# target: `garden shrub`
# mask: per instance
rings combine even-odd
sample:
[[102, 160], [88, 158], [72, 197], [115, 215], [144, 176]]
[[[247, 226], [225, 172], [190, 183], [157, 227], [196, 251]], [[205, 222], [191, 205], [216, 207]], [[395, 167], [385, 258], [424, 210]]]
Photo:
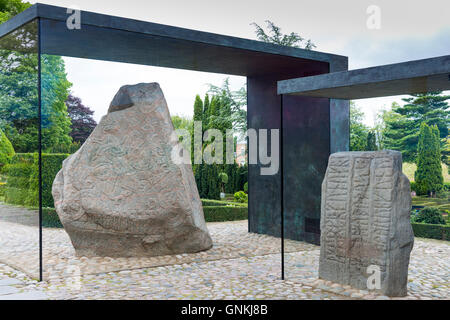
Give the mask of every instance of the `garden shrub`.
[[235, 201], [242, 203], [244, 203], [248, 202], [248, 196], [245, 192], [241, 191], [234, 193], [234, 197]]
[[438, 225], [434, 224], [416, 223], [411, 223], [414, 232], [414, 236], [417, 237], [434, 239], [441, 240], [450, 240], [450, 225]]
[[450, 191], [450, 182], [445, 182], [444, 185], [444, 189], [443, 187], [444, 191]]
[[30, 178], [33, 170], [32, 165], [32, 161], [33, 157], [27, 154], [17, 154], [11, 159], [11, 163], [2, 168], [2, 172], [6, 177], [7, 183], [5, 187], [5, 202], [16, 205], [32, 205], [31, 201], [30, 186]]
[[5, 195], [6, 187], [6, 183], [4, 182], [0, 182], [0, 197], [4, 197]]
[[[61, 170], [63, 161], [70, 155], [68, 154], [42, 154], [42, 207], [54, 207], [54, 202], [53, 197], [51, 192], [52, 188], [53, 182], [58, 172]], [[32, 199], [38, 199], [38, 195], [39, 191], [38, 186], [38, 177], [39, 173], [38, 168], [38, 156], [39, 155], [35, 154], [33, 166], [34, 169], [31, 178], [31, 188], [34, 195]]]
[[[34, 207], [38, 207], [39, 203], [39, 198], [38, 179], [39, 175], [38, 162], [38, 153], [30, 154], [16, 154], [11, 161], [11, 164], [6, 165], [2, 171], [7, 177], [7, 183], [5, 191], [5, 202], [12, 204], [29, 206]], [[68, 154], [42, 154], [42, 203], [43, 207], [54, 207], [53, 197], [51, 193], [53, 181], [56, 175], [61, 168], [63, 160], [67, 158]]]
[[204, 206], [203, 209], [206, 222], [222, 222], [227, 221], [248, 220], [248, 208], [240, 206], [235, 207], [229, 206]]
[[445, 199], [449, 197], [450, 193], [450, 192], [446, 191], [443, 189], [436, 192], [436, 198], [443, 199]]
[[13, 146], [7, 137], [3, 132], [4, 131], [0, 130], [0, 167], [9, 163], [12, 159], [12, 158], [15, 154], [15, 152]]
[[10, 204], [17, 205], [28, 205], [30, 197], [30, 190], [28, 189], [23, 189], [11, 187], [7, 187], [5, 190], [5, 202]]
[[244, 185], [244, 192], [248, 194], [248, 183], [247, 181]]
[[425, 207], [425, 208], [415, 215], [413, 221], [416, 223], [436, 224], [440, 224], [445, 225], [445, 220], [442, 215], [440, 211], [436, 208], [430, 207]]

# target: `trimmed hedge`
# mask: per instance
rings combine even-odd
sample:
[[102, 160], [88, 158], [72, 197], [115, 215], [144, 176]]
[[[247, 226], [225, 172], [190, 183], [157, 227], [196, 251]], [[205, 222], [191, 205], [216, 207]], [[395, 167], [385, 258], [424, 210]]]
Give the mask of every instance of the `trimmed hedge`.
[[3, 132], [4, 131], [0, 130], [0, 166], [6, 165], [6, 164], [10, 163], [11, 160], [15, 153], [14, 149], [10, 141], [7, 137]]
[[415, 237], [427, 238], [441, 240], [450, 240], [450, 225], [438, 225], [434, 224], [416, 223], [411, 223], [414, 233]]
[[218, 206], [228, 206], [243, 207], [247, 207], [247, 204], [245, 203], [241, 203], [229, 201], [214, 200], [206, 199], [201, 199], [202, 203], [202, 205], [207, 207]]
[[0, 182], [0, 197], [4, 197], [5, 195], [6, 187], [6, 183], [2, 182]]
[[[229, 221], [248, 220], [248, 210], [246, 207], [214, 206], [204, 206], [203, 209], [206, 222], [222, 222]], [[42, 223], [43, 227], [48, 228], [64, 228], [54, 208], [43, 208], [43, 219]]]
[[222, 222], [227, 221], [248, 220], [248, 207], [242, 207], [220, 206], [204, 206], [203, 209], [206, 222]]
[[42, 213], [42, 226], [46, 228], [63, 228], [63, 226], [54, 208], [43, 208]]
[[[7, 177], [7, 183], [5, 191], [5, 202], [12, 204], [36, 207], [39, 205], [39, 198], [38, 179], [39, 175], [38, 162], [38, 153], [30, 154], [16, 154], [9, 165], [6, 165], [2, 171]], [[62, 163], [70, 154], [42, 154], [42, 202], [43, 207], [54, 207], [54, 202], [51, 192], [54, 179], [56, 175], [62, 166]]]
[[[42, 207], [54, 207], [54, 202], [52, 194], [52, 188], [53, 182], [58, 172], [61, 170], [63, 161], [70, 155], [68, 154], [42, 154]], [[38, 156], [39, 155], [35, 154], [34, 161], [34, 170], [31, 179], [33, 181], [33, 185], [31, 187], [33, 190], [33, 198], [38, 199], [39, 192], [38, 185], [38, 177], [39, 173], [38, 168]]]
[[30, 178], [33, 171], [33, 154], [16, 154], [12, 159], [10, 164], [3, 167], [2, 172], [6, 177], [7, 183], [5, 187], [5, 202], [16, 205], [37, 206], [37, 201], [33, 201], [30, 188], [31, 182]]
[[444, 191], [450, 191], [450, 182], [444, 182]]

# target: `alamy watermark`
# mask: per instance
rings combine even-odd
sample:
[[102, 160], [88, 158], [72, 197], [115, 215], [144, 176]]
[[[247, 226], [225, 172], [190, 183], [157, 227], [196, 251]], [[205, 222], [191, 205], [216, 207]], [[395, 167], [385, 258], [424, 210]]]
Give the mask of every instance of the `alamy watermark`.
[[376, 290], [374, 289], [380, 290], [381, 288], [381, 271], [379, 266], [377, 265], [371, 265], [367, 267], [367, 274], [369, 274], [369, 276], [367, 280], [367, 288], [370, 290]]
[[381, 9], [379, 6], [375, 5], [371, 5], [367, 8], [366, 13], [369, 15], [367, 19], [366, 24], [367, 28], [371, 30], [377, 30], [381, 29]]
[[[226, 130], [225, 139], [222, 132], [217, 129], [208, 129], [203, 134], [201, 121], [195, 121], [194, 126], [193, 135], [189, 130], [183, 129], [179, 129], [175, 131], [171, 138], [172, 143], [176, 143], [175, 147], [172, 149], [171, 158], [174, 163], [179, 165], [184, 164], [225, 164], [232, 164], [235, 162], [234, 151], [234, 139], [232, 130]], [[244, 136], [248, 137], [248, 164], [258, 164], [262, 165], [260, 172], [263, 175], [276, 175], [279, 170], [279, 158], [280, 154], [279, 141], [279, 129], [263, 129], [257, 130], [253, 129], [249, 129]], [[193, 151], [193, 157], [191, 154], [191, 148]]]
[[80, 30], [81, 28], [81, 11], [79, 7], [71, 5], [67, 10], [68, 17], [66, 20], [66, 25], [69, 30]]

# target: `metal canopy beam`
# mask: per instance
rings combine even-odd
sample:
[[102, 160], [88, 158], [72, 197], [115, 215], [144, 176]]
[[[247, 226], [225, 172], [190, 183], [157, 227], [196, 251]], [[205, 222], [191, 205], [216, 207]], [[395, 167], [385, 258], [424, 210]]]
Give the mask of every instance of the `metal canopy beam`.
[[401, 63], [347, 71], [338, 72], [281, 81], [278, 82], [278, 94], [329, 98], [350, 100], [357, 99], [430, 92], [435, 91], [441, 91], [450, 89], [450, 55], [445, 56]]
[[[315, 51], [276, 45], [258, 41], [187, 29], [125, 18], [84, 11], [81, 12], [81, 30], [69, 30], [66, 26], [66, 21], [70, 15], [65, 8], [41, 4], [36, 4], [0, 26], [0, 38], [36, 18], [41, 18], [42, 54], [47, 54], [139, 64], [245, 76], [251, 76], [298, 72], [308, 69], [320, 62], [328, 64], [346, 65], [347, 57]], [[308, 75], [318, 74], [314, 71]]]

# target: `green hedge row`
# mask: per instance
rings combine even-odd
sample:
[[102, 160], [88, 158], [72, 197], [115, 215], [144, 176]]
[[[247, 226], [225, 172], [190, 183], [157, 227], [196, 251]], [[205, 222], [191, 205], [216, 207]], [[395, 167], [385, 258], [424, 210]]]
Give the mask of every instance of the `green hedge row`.
[[222, 222], [227, 221], [248, 220], [248, 208], [244, 207], [216, 206], [204, 206], [203, 209], [206, 222]]
[[[39, 197], [38, 179], [39, 175], [38, 162], [38, 153], [32, 154], [16, 154], [8, 165], [3, 168], [2, 172], [7, 178], [7, 183], [4, 191], [5, 195], [5, 202], [12, 204], [36, 207], [39, 205]], [[62, 163], [70, 154], [42, 154], [42, 201], [43, 207], [54, 207], [54, 202], [51, 192], [54, 179], [59, 170], [62, 168]]]
[[43, 208], [42, 213], [42, 226], [46, 228], [63, 228], [63, 226], [54, 208]]
[[427, 238], [441, 240], [450, 240], [450, 225], [440, 225], [420, 223], [411, 223], [414, 233], [415, 237]]
[[6, 183], [2, 182], [0, 182], [0, 197], [4, 197], [5, 195], [6, 187]]
[[203, 207], [204, 206], [210, 207], [215, 206], [230, 206], [247, 207], [247, 204], [245, 203], [241, 203], [229, 201], [214, 200], [206, 199], [201, 199]]
[[[54, 207], [54, 202], [52, 194], [52, 188], [53, 182], [58, 172], [61, 170], [63, 161], [70, 155], [68, 154], [42, 154], [42, 207]], [[35, 155], [35, 169], [32, 175], [31, 180], [35, 183], [32, 187], [35, 196], [38, 198], [39, 189], [38, 188], [38, 176], [39, 174], [37, 165], [38, 161], [37, 155]]]
[[[246, 220], [248, 217], [248, 212], [247, 208], [243, 207], [221, 207], [215, 206], [209, 207], [207, 206], [203, 208], [206, 223], [207, 222], [220, 222], [229, 221]], [[43, 222], [42, 220], [43, 227], [50, 228], [61, 228], [63, 227], [56, 212], [55, 208], [43, 208]]]

